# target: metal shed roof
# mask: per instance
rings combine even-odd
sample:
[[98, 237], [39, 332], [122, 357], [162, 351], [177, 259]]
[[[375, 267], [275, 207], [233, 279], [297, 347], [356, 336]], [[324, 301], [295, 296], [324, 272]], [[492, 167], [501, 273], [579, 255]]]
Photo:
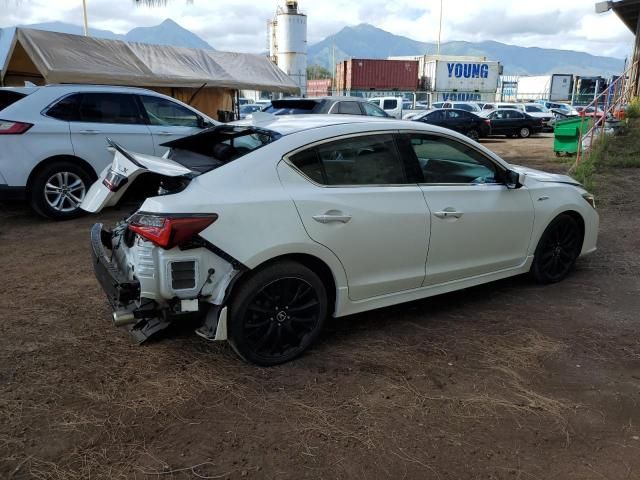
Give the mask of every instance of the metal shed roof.
[[18, 28], [2, 71], [3, 79], [12, 73], [11, 68], [13, 63], [22, 64], [29, 60], [47, 83], [88, 83], [158, 87], [199, 87], [205, 83], [210, 87], [258, 90], [280, 92], [299, 93], [299, 89], [291, 79], [266, 57], [252, 54], [214, 51], [101, 39], [39, 30]]
[[599, 2], [596, 6], [596, 11], [605, 11], [610, 9], [614, 11], [617, 15], [635, 36], [637, 30], [639, 15], [640, 17], [640, 0], [619, 0], [617, 1], [613, 1]]

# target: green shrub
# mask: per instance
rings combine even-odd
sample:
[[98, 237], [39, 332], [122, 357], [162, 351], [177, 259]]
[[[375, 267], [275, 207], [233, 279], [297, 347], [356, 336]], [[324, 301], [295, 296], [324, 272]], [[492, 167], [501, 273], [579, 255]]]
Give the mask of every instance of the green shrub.
[[631, 119], [640, 118], [640, 98], [638, 97], [634, 97], [628, 105], [626, 110], [625, 117]]

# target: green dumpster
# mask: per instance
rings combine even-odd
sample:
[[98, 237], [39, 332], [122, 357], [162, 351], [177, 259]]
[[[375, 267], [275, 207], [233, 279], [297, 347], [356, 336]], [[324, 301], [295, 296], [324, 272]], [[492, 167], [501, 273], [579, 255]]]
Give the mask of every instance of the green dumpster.
[[576, 154], [580, 137], [580, 129], [582, 125], [582, 135], [587, 133], [593, 121], [593, 120], [589, 118], [576, 117], [556, 122], [554, 132], [554, 151], [556, 155], [565, 154]]

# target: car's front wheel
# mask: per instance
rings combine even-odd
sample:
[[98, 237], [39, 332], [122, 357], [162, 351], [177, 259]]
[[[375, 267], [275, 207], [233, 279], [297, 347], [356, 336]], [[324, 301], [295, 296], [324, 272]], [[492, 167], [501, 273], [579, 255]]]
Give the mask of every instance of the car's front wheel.
[[81, 166], [70, 161], [59, 161], [47, 165], [37, 173], [30, 185], [30, 198], [32, 207], [38, 214], [52, 219], [61, 220], [73, 218], [83, 214], [80, 206], [93, 180], [91, 173]]
[[323, 327], [327, 312], [327, 292], [320, 278], [308, 268], [296, 262], [283, 261], [268, 265], [251, 274], [249, 278], [239, 286], [239, 290], [232, 297], [229, 308], [229, 341], [238, 354], [249, 362], [264, 366], [272, 366], [292, 360], [304, 352], [315, 340]]
[[583, 234], [577, 220], [568, 214], [561, 214], [550, 223], [541, 237], [535, 252], [530, 272], [534, 279], [540, 283], [545, 284], [559, 282], [567, 276], [573, 267], [581, 251], [583, 240]]
[[531, 133], [531, 130], [527, 127], [523, 127], [519, 130], [518, 134], [520, 138], [526, 138], [530, 137]]

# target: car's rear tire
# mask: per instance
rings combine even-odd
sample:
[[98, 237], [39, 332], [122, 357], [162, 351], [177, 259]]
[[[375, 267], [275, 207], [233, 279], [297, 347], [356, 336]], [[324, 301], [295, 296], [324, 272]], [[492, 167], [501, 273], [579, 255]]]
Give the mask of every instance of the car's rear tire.
[[583, 232], [577, 220], [568, 214], [562, 214], [557, 217], [547, 226], [540, 239], [534, 255], [534, 259], [529, 273], [537, 282], [546, 284], [559, 282], [565, 278], [572, 269], [581, 251], [583, 240]]
[[57, 220], [63, 220], [77, 217], [85, 213], [79, 206], [94, 180], [93, 173], [88, 171], [83, 166], [68, 160], [62, 160], [48, 164], [37, 172], [32, 180], [29, 188], [31, 206], [37, 213], [45, 217]]
[[478, 131], [474, 129], [470, 129], [466, 134], [466, 136], [475, 141], [478, 141], [480, 137], [480, 135]]
[[527, 127], [523, 127], [519, 130], [518, 135], [521, 138], [526, 138], [530, 137], [531, 133], [531, 130]]
[[238, 291], [233, 294], [229, 307], [229, 341], [236, 352], [246, 361], [264, 366], [271, 366], [287, 362], [301, 355], [315, 340], [322, 329], [327, 315], [327, 294], [324, 284], [316, 274], [304, 265], [291, 261], [282, 261], [265, 266], [258, 270], [240, 285]]

